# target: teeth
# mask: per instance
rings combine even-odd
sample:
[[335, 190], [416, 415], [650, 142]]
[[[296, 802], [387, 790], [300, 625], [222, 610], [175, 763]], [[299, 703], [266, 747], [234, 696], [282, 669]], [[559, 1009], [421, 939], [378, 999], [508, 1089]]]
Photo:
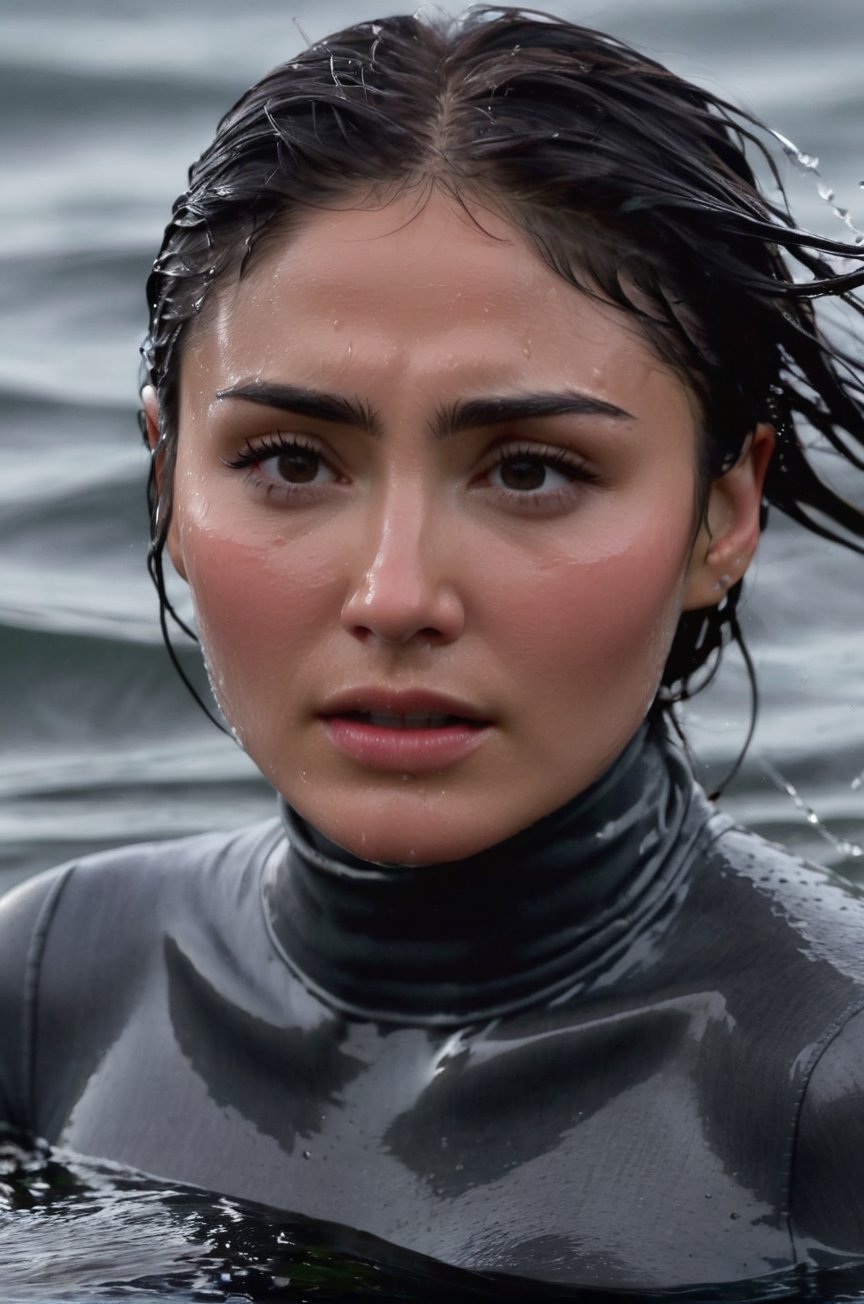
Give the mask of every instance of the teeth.
[[384, 712], [362, 712], [360, 717], [374, 726], [399, 729], [433, 728], [445, 726], [454, 722], [457, 718], [448, 714], [430, 713], [417, 713], [396, 714]]

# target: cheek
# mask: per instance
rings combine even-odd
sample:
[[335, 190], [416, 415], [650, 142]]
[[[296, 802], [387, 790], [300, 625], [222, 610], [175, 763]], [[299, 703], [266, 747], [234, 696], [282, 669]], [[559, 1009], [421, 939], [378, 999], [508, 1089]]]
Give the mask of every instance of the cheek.
[[192, 527], [183, 532], [183, 547], [187, 576], [192, 592], [201, 641], [218, 698], [230, 716], [236, 702], [252, 697], [273, 702], [271, 688], [284, 682], [301, 655], [313, 645], [327, 623], [333, 619], [334, 584], [332, 553], [302, 539], [281, 540], [270, 535], [265, 543], [251, 543]]
[[689, 536], [651, 530], [594, 550], [591, 556], [546, 555], [516, 582], [512, 564], [508, 572], [514, 581], [498, 590], [499, 638], [511, 651], [511, 663], [534, 674], [541, 701], [546, 697], [553, 705], [565, 696], [610, 692], [625, 697], [630, 689], [646, 705], [651, 701], [678, 623]]

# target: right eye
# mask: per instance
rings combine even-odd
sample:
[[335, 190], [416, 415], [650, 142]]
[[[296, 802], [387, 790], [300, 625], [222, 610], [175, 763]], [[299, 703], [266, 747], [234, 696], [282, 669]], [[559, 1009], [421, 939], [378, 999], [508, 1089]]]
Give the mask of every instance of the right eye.
[[290, 494], [294, 487], [301, 488], [338, 482], [339, 476], [325, 461], [317, 445], [299, 436], [288, 436], [279, 434], [256, 444], [249, 443], [235, 459], [225, 460], [225, 465], [237, 470], [248, 469], [252, 480], [268, 489], [280, 489]]

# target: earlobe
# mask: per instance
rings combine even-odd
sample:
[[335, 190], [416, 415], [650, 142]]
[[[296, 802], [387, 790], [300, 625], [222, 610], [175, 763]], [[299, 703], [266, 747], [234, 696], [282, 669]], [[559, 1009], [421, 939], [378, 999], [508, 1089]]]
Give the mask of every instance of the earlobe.
[[763, 484], [775, 441], [774, 428], [766, 423], [760, 423], [754, 430], [735, 465], [712, 482], [710, 487], [701, 525], [692, 550], [684, 587], [682, 610], [692, 610], [717, 605], [728, 591], [745, 573], [756, 550], [759, 539]]
[[[145, 436], [155, 462], [155, 473], [157, 489], [160, 500], [164, 502], [163, 470], [164, 466], [164, 450], [160, 447], [161, 435], [161, 427], [156, 389], [148, 385], [142, 391], [142, 397]], [[176, 525], [172, 514], [165, 543], [169, 555], [175, 570], [185, 581], [187, 577], [181, 549], [178, 543]]]

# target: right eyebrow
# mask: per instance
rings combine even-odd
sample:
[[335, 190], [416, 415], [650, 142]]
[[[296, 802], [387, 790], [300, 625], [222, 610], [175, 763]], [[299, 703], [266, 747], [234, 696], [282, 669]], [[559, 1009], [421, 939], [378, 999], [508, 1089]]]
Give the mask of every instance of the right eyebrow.
[[297, 415], [360, 428], [375, 436], [380, 435], [382, 429], [380, 419], [375, 411], [360, 400], [296, 385], [263, 381], [252, 381], [217, 391], [216, 397], [220, 400], [231, 399], [243, 400]]

